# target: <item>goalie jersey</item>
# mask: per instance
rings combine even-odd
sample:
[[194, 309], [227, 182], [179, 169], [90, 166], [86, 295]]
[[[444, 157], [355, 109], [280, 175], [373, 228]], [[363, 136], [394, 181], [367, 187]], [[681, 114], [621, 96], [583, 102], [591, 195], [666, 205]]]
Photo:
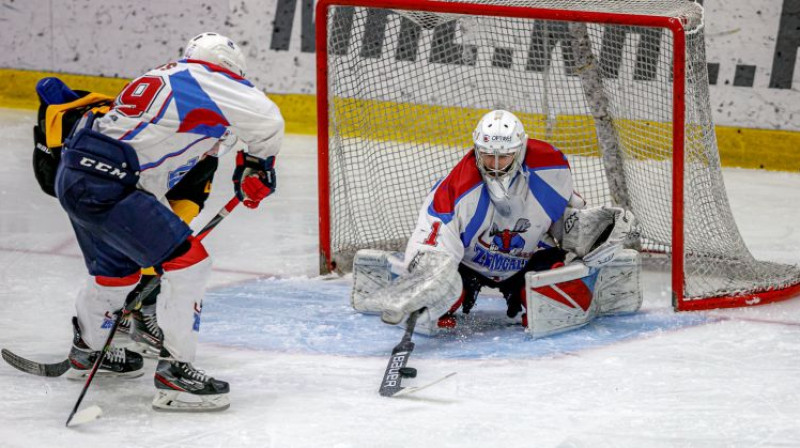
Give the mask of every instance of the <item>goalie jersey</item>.
[[249, 152], [261, 158], [277, 155], [283, 138], [284, 122], [277, 106], [247, 80], [221, 67], [201, 61], [183, 60], [163, 65], [132, 81], [118, 96], [111, 111], [94, 122], [94, 129], [109, 137], [125, 142], [135, 149], [141, 169], [138, 187], [153, 194], [160, 199], [188, 173], [206, 153], [212, 153], [217, 142], [231, 133], [248, 145]]
[[573, 193], [573, 183], [569, 165], [562, 152], [545, 142], [529, 138], [525, 158], [520, 169], [510, 183], [507, 193], [510, 211], [503, 214], [495, 205], [477, 167], [474, 151], [470, 151], [428, 195], [420, 212], [417, 225], [408, 243], [405, 256], [407, 265], [420, 250], [444, 251], [454, 259], [488, 278], [498, 281], [507, 279], [523, 268], [534, 252], [553, 246], [553, 240], [548, 233], [553, 224], [560, 221]]

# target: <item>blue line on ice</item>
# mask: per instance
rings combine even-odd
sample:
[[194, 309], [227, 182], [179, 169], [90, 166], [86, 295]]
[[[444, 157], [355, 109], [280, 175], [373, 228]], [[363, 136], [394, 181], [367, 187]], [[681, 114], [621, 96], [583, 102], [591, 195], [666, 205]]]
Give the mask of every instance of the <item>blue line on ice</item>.
[[[201, 341], [260, 350], [352, 356], [386, 356], [400, 339], [403, 330], [382, 323], [378, 316], [357, 314], [349, 305], [350, 282], [343, 280], [324, 280], [320, 278], [292, 278], [288, 279], [263, 279], [209, 291], [204, 302]], [[415, 357], [489, 359], [549, 357], [608, 345], [676, 329], [708, 323], [714, 319], [699, 313], [674, 313], [667, 309], [622, 316], [604, 317], [581, 329], [544, 339], [532, 340], [521, 327], [505, 317], [505, 303], [501, 298], [479, 297], [477, 305], [469, 316], [460, 315], [457, 331], [434, 337], [415, 336]]]

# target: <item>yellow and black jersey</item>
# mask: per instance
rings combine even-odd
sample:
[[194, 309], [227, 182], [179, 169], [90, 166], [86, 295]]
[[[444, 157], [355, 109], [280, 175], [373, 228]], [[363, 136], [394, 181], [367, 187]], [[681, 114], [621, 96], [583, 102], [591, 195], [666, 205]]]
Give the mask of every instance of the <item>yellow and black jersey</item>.
[[[73, 95], [62, 95], [58, 98], [38, 90], [45, 80], [57, 78], [46, 78], [37, 85], [40, 101], [36, 125], [33, 129], [34, 141], [33, 164], [35, 177], [44, 192], [55, 197], [54, 182], [64, 140], [68, 137], [76, 122], [87, 112], [93, 112], [99, 114], [107, 113], [114, 99], [105, 95], [83, 91], [69, 91]], [[59, 99], [69, 101], [61, 104], [56, 103]]]

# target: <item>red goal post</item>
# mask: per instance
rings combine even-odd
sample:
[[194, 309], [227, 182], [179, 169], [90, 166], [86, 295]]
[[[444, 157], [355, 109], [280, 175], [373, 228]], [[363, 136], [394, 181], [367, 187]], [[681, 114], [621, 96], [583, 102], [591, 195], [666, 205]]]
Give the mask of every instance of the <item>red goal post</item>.
[[[740, 237], [725, 195], [710, 109], [704, 51], [702, 7], [691, 2], [623, 0], [573, 2], [554, 0], [485, 0], [441, 1], [419, 0], [319, 0], [316, 11], [320, 262], [321, 271], [348, 270], [355, 251], [363, 247], [401, 250], [414, 225], [421, 200], [437, 178], [443, 176], [468, 147], [465, 131], [481, 114], [499, 104], [521, 115], [530, 136], [552, 141], [569, 156], [578, 189], [592, 205], [617, 203], [631, 209], [642, 222], [642, 251], [669, 259], [674, 309], [694, 310], [755, 305], [781, 300], [800, 293], [800, 271], [793, 266], [755, 260]], [[537, 33], [539, 41], [521, 42], [526, 32]], [[469, 78], [470, 92], [452, 85]], [[498, 82], [509, 85], [501, 94], [491, 90]], [[515, 63], [525, 52], [527, 43], [527, 66]], [[483, 98], [473, 98], [475, 91], [490, 91]], [[424, 121], [441, 122], [433, 128]], [[631, 35], [640, 36], [634, 46]]]

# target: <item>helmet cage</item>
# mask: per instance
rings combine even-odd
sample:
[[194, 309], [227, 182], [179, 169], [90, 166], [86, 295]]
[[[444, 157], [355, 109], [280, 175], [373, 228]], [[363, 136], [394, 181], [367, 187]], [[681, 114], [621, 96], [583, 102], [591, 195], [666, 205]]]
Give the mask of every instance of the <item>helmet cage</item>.
[[[506, 148], [502, 150], [484, 147], [476, 144], [474, 148], [477, 163], [479, 170], [483, 175], [493, 178], [501, 178], [508, 174], [511, 174], [517, 171], [520, 165], [523, 146], [519, 145], [512, 148]], [[504, 167], [498, 169], [500, 158], [505, 156], [513, 156], [513, 160]], [[484, 160], [484, 155], [489, 155], [494, 156], [494, 168], [490, 168], [485, 165]]]
[[[495, 110], [483, 116], [479, 122], [473, 134], [473, 141], [477, 167], [486, 180], [502, 180], [507, 177], [511, 178], [520, 168], [526, 151], [527, 139], [523, 126], [519, 119], [510, 112], [503, 110]], [[500, 157], [512, 155], [514, 160], [502, 168], [498, 168]], [[493, 155], [495, 160], [492, 168], [487, 167], [483, 160], [483, 155]]]

